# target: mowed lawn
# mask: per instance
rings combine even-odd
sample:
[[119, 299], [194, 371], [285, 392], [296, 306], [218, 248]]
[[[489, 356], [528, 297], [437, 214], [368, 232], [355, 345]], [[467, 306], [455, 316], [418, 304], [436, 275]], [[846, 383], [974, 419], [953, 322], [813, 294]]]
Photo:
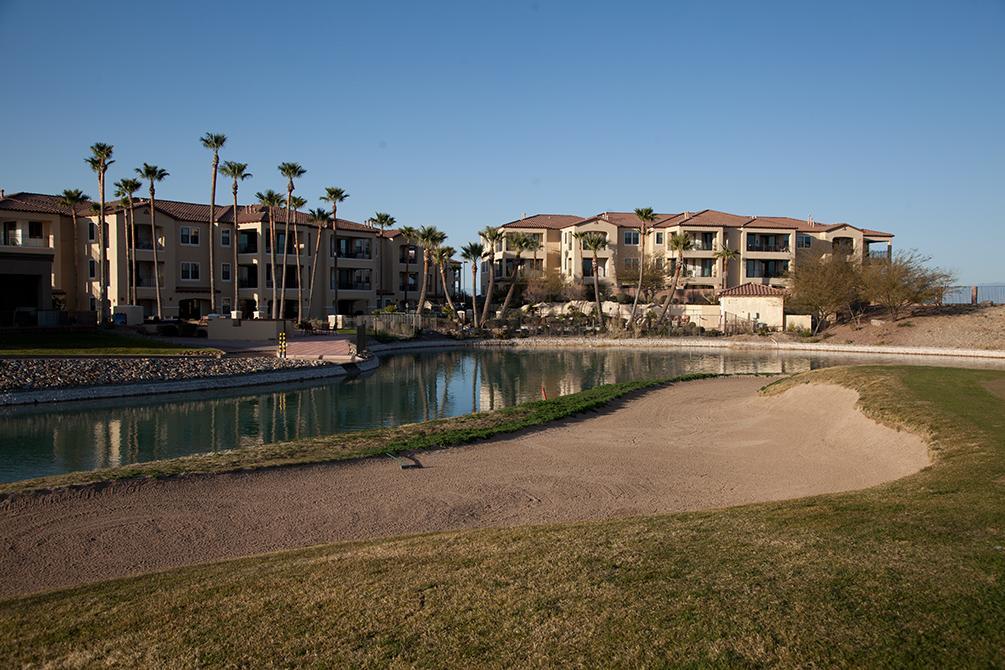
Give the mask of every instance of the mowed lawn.
[[841, 383], [859, 390], [864, 411], [883, 422], [916, 428], [930, 437], [936, 463], [919, 474], [870, 490], [714, 511], [571, 525], [461, 532], [314, 548], [191, 568], [0, 603], [0, 656], [8, 665], [164, 667], [312, 665], [326, 667], [364, 666], [485, 667], [576, 665], [595, 667], [681, 666], [690, 667], [1005, 667], [1005, 424], [1005, 372], [914, 367], [863, 367], [819, 370], [774, 384], [767, 392], [810, 381]]
[[0, 356], [124, 356], [218, 354], [219, 350], [167, 342], [138, 335], [97, 330], [91, 331], [41, 331], [31, 333], [3, 334], [0, 338]]

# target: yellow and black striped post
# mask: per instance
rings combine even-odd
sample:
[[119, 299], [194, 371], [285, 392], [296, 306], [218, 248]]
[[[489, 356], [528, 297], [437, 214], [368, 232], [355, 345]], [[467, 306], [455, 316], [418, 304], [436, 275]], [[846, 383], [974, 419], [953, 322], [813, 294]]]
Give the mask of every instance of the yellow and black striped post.
[[278, 347], [277, 356], [280, 358], [286, 358], [287, 354], [287, 347], [286, 332], [280, 332], [278, 336]]

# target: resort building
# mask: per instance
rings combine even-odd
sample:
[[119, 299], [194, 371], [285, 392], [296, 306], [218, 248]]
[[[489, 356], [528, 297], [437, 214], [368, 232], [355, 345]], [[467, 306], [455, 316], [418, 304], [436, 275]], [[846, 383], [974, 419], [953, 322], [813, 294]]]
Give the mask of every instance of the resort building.
[[[217, 313], [240, 312], [243, 318], [270, 317], [273, 305], [272, 238], [268, 208], [257, 205], [217, 205], [215, 235], [209, 233], [209, 204], [156, 199], [152, 226], [148, 199], [135, 201], [131, 221], [135, 228], [135, 259], [129, 251], [130, 218], [128, 209], [116, 204], [106, 207], [107, 292], [110, 311], [120, 305], [139, 304], [147, 317], [156, 314], [155, 254], [163, 317], [198, 318], [211, 312], [209, 272], [214, 272]], [[328, 314], [360, 314], [385, 305], [414, 306], [418, 299], [422, 259], [422, 248], [406, 242], [398, 230], [380, 232], [371, 226], [339, 218], [335, 231], [330, 225], [321, 229], [303, 212], [291, 212], [289, 241], [285, 239], [285, 208], [274, 210], [277, 272], [276, 301], [284, 300], [287, 318], [297, 318], [297, 300], [304, 300], [303, 315], [322, 319]], [[81, 203], [74, 232], [72, 213], [57, 195], [19, 193], [0, 197], [0, 281], [6, 289], [0, 293], [0, 322], [11, 322], [19, 312], [31, 323], [50, 311], [95, 312], [100, 294], [97, 204]], [[445, 292], [437, 269], [430, 267], [427, 292], [429, 301], [442, 301]], [[453, 262], [447, 270], [447, 288], [453, 296], [460, 292], [460, 263]], [[130, 277], [135, 264], [135, 296], [130, 295]], [[316, 276], [318, 282], [309, 305], [310, 281]], [[210, 267], [209, 244], [214, 244], [214, 268]], [[238, 283], [238, 300], [234, 305], [234, 281]], [[281, 290], [285, 260], [286, 290]], [[233, 260], [234, 244], [237, 248], [237, 264]]]
[[[522, 260], [524, 271], [556, 269], [569, 282], [592, 281], [593, 253], [584, 247], [576, 235], [592, 231], [605, 235], [607, 246], [596, 253], [598, 279], [611, 291], [633, 290], [638, 281], [639, 263], [649, 256], [669, 274], [674, 273], [680, 256], [684, 264], [681, 274], [681, 297], [686, 300], [699, 294], [711, 295], [721, 290], [750, 283], [782, 288], [788, 285], [787, 271], [801, 258], [839, 253], [861, 261], [874, 256], [890, 257], [893, 234], [858, 228], [845, 223], [825, 224], [785, 217], [736, 215], [715, 210], [703, 210], [697, 212], [657, 213], [644, 240], [641, 235], [641, 222], [633, 212], [603, 212], [591, 217], [571, 215], [540, 214], [501, 224], [506, 236], [517, 234], [535, 235], [540, 243], [535, 251], [515, 251], [505, 238], [496, 244], [489, 262], [483, 263], [482, 291], [486, 288], [490, 266], [498, 286], [509, 281]], [[686, 235], [689, 239], [688, 248], [679, 253], [670, 246], [674, 235]], [[733, 260], [722, 257], [722, 249], [735, 250]]]

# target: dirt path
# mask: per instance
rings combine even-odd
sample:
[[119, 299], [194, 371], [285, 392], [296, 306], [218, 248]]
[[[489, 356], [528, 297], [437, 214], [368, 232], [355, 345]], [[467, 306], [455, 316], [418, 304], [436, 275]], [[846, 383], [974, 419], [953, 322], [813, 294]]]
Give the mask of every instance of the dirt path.
[[685, 383], [648, 393], [606, 413], [476, 445], [420, 454], [423, 469], [402, 470], [389, 458], [255, 472], [114, 485], [98, 491], [67, 492], [7, 503], [0, 507], [0, 596], [12, 596], [191, 564], [323, 543], [452, 529], [559, 522], [693, 510], [862, 488], [910, 474], [929, 464], [927, 450], [919, 436], [884, 428], [855, 410], [856, 393], [836, 386], [803, 385], [774, 398], [756, 395], [764, 379], [736, 378]]

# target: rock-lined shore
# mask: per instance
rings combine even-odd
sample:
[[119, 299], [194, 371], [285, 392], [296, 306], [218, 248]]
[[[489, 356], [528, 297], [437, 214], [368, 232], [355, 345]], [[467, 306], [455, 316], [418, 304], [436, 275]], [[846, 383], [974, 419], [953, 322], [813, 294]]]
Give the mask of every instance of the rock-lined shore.
[[330, 364], [321, 361], [285, 359], [261, 357], [210, 358], [205, 357], [145, 358], [101, 358], [0, 359], [0, 392], [24, 391], [184, 380], [325, 366]]

